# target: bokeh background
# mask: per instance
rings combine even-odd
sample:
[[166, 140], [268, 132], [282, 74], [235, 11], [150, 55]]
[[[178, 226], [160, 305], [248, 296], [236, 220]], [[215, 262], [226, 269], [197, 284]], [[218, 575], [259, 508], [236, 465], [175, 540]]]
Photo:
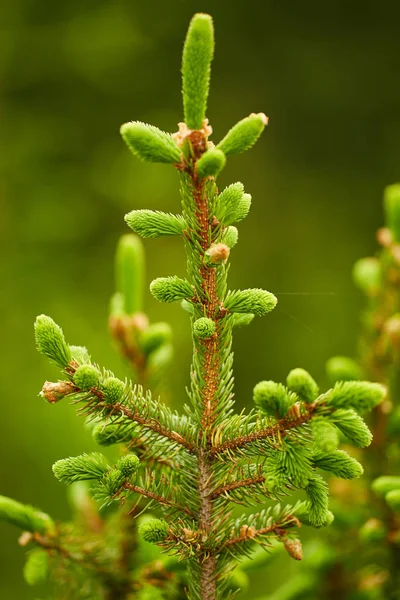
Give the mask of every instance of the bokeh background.
[[[172, 168], [135, 162], [118, 136], [120, 123], [135, 118], [174, 132], [181, 118], [180, 53], [189, 18], [196, 10], [211, 12], [215, 19], [217, 41], [208, 114], [217, 142], [234, 122], [254, 111], [265, 111], [271, 122], [258, 145], [245, 155], [231, 159], [221, 177], [221, 185], [241, 180], [254, 199], [250, 216], [240, 227], [240, 242], [232, 253], [231, 287], [262, 286], [278, 295], [278, 307], [272, 314], [237, 333], [235, 340], [237, 405], [251, 405], [251, 389], [259, 379], [283, 379], [291, 368], [302, 365], [324, 382], [324, 362], [334, 353], [350, 354], [355, 350], [361, 297], [354, 291], [350, 274], [354, 260], [375, 251], [374, 232], [382, 222], [381, 200], [383, 187], [400, 179], [400, 3], [393, 1], [346, 0], [289, 2], [266, 1], [118, 0], [3, 0], [0, 9], [0, 283], [0, 334], [2, 353], [0, 364], [0, 451], [1, 493], [38, 506], [60, 519], [69, 516], [64, 487], [53, 478], [50, 465], [57, 459], [92, 449], [90, 437], [69, 405], [46, 405], [37, 395], [45, 379], [55, 379], [57, 371], [35, 352], [32, 327], [35, 316], [44, 311], [62, 325], [70, 343], [87, 345], [95, 359], [124, 375], [124, 367], [112, 348], [106, 326], [109, 297], [113, 289], [113, 252], [119, 235], [127, 230], [122, 217], [129, 209], [146, 207], [179, 211], [178, 177]], [[175, 362], [169, 374], [172, 403], [182, 405], [190, 358], [189, 321], [178, 306], [159, 305], [147, 293], [147, 310], [153, 320], [168, 320], [175, 329]], [[16, 544], [17, 531], [0, 523], [0, 597], [8, 600], [38, 597], [22, 580], [23, 551]], [[146, 241], [148, 278], [184, 272], [184, 257], [179, 239]]]

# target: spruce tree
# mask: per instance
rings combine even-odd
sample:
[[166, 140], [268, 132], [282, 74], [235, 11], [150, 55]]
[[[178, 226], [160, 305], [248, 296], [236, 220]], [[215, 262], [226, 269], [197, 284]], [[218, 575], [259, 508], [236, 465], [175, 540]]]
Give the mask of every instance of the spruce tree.
[[[113, 465], [99, 452], [58, 460], [52, 468], [57, 479], [68, 485], [89, 482], [90, 496], [106, 510], [114, 505], [117, 520], [127, 504], [149, 503], [158, 517], [142, 521], [138, 531], [144, 544], [154, 544], [186, 569], [186, 594], [192, 600], [213, 600], [231, 597], [240, 585], [233, 572], [239, 562], [245, 563], [257, 547], [267, 550], [278, 541], [296, 561], [303, 557], [298, 531], [301, 525], [319, 528], [332, 523], [327, 484], [320, 470], [345, 479], [357, 478], [362, 472], [361, 464], [331, 443], [340, 431], [355, 447], [369, 446], [372, 436], [360, 413], [379, 405], [386, 393], [383, 385], [361, 381], [338, 383], [323, 393], [310, 374], [301, 368], [291, 370], [284, 384], [266, 380], [254, 385], [254, 408], [248, 413], [234, 411], [232, 335], [235, 328], [273, 311], [278, 299], [270, 292], [262, 289], [229, 290], [227, 280], [230, 252], [239, 239], [236, 225], [248, 215], [252, 200], [240, 182], [219, 190], [216, 180], [230, 156], [251, 149], [269, 122], [264, 113], [252, 113], [240, 121], [215, 145], [210, 139], [212, 131], [206, 116], [214, 40], [212, 17], [198, 13], [191, 21], [184, 46], [182, 65], [184, 120], [175, 134], [166, 133], [154, 126], [135, 121], [124, 124], [120, 132], [129, 149], [140, 160], [170, 164], [180, 176], [181, 214], [156, 211], [136, 209], [126, 215], [126, 222], [133, 231], [144, 238], [174, 235], [181, 237], [186, 251], [187, 278], [172, 275], [155, 279], [150, 285], [151, 294], [162, 303], [180, 302], [190, 318], [193, 340], [193, 355], [187, 404], [181, 414], [170, 409], [148, 388], [119, 378], [95, 363], [85, 349], [69, 345], [61, 328], [48, 316], [39, 315], [34, 326], [38, 350], [61, 368], [62, 381], [44, 384], [42, 396], [51, 403], [65, 398], [78, 406], [79, 413], [93, 422], [96, 440], [101, 444], [122, 444], [129, 450]], [[72, 568], [82, 560], [92, 564], [96, 582], [96, 593], [105, 598], [173, 598], [168, 589], [153, 585], [137, 587], [130, 568], [125, 569], [123, 581], [103, 556], [99, 566], [95, 547], [83, 545], [71, 551], [58, 544], [63, 528], [37, 512], [3, 498], [0, 515], [31, 533], [25, 539], [34, 544], [25, 574], [29, 582], [41, 581], [49, 557], [53, 574], [66, 556]], [[134, 294], [121, 300], [125, 311], [138, 310]], [[258, 507], [254, 513], [233, 514], [232, 504]], [[304, 490], [305, 500], [287, 504], [286, 497], [293, 491]], [[124, 272], [114, 306], [116, 313], [127, 276]], [[77, 585], [74, 597], [86, 597], [84, 587]], [[126, 355], [136, 364], [138, 354], [132, 351]], [[120, 335], [122, 347], [133, 349]], [[103, 549], [108, 550], [105, 531]], [[113, 587], [106, 586], [111, 577]]]

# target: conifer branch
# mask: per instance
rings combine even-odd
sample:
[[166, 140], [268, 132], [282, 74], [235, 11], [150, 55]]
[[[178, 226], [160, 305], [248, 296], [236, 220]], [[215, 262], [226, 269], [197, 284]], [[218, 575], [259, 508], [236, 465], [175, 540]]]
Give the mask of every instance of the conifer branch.
[[141, 487], [125, 482], [123, 485], [123, 489], [128, 490], [132, 492], [140, 495], [146, 498], [153, 500], [161, 505], [168, 506], [178, 510], [193, 518], [194, 516], [191, 510], [184, 506], [179, 505], [175, 501], [168, 498], [150, 490], [147, 490]]

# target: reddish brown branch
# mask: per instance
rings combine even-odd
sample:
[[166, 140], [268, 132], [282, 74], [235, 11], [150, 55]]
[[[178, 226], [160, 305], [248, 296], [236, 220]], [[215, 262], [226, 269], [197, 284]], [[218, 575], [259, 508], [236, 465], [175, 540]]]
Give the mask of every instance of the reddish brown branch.
[[212, 500], [219, 496], [239, 488], [245, 487], [249, 487], [265, 482], [265, 475], [260, 475], [256, 477], [250, 477], [246, 479], [241, 480], [232, 482], [218, 488], [211, 494]]
[[150, 499], [154, 500], [161, 504], [172, 507], [183, 512], [189, 516], [193, 518], [193, 514], [189, 509], [185, 507], [180, 505], [172, 500], [138, 486], [133, 485], [126, 482], [123, 486], [123, 488], [143, 496]]
[[315, 409], [315, 405], [310, 405], [307, 412], [292, 420], [286, 419], [282, 419], [272, 426], [256, 431], [252, 433], [228, 440], [211, 448], [210, 453], [214, 456], [224, 451], [235, 450], [258, 441], [269, 438], [284, 437], [288, 434], [289, 430], [302, 425], [310, 421]]

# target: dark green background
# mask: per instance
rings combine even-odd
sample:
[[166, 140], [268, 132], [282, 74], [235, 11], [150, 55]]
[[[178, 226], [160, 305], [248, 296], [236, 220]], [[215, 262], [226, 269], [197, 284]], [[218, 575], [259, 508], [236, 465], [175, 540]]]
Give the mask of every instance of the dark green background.
[[[35, 352], [32, 331], [34, 316], [44, 311], [62, 325], [70, 343], [86, 344], [96, 360], [124, 373], [109, 341], [106, 326], [108, 298], [113, 288], [113, 251], [119, 235], [126, 231], [122, 215], [134, 207], [179, 211], [178, 177], [171, 167], [142, 164], [130, 156], [119, 136], [119, 125], [135, 118], [174, 132], [182, 117], [179, 72], [181, 48], [189, 19], [195, 11], [210, 11], [215, 19], [217, 44], [208, 114], [218, 141], [233, 123], [252, 112], [265, 111], [271, 122], [257, 147], [245, 155], [231, 158], [221, 177], [221, 186], [240, 179], [254, 198], [250, 217], [240, 227], [240, 242], [232, 253], [231, 284], [236, 287], [262, 286], [278, 295], [279, 305], [272, 314], [237, 333], [235, 340], [237, 405], [251, 405], [251, 387], [262, 378], [283, 379], [290, 368], [303, 365], [323, 381], [325, 360], [333, 354], [354, 351], [361, 298], [353, 289], [350, 273], [355, 258], [375, 251], [374, 232], [382, 222], [381, 196], [383, 187], [400, 179], [400, 3], [392, 1], [241, 1], [91, 0], [2, 0], [0, 11], [1, 170], [0, 175], [1, 312], [0, 445], [1, 493], [35, 504], [60, 519], [68, 514], [64, 488], [52, 477], [51, 466], [56, 459], [91, 449], [90, 437], [70, 406], [49, 406], [36, 396], [44, 380], [57, 378], [57, 371]], [[158, 305], [147, 293], [147, 307], [152, 319], [168, 319], [175, 328], [176, 359], [170, 373], [173, 404], [181, 405], [191, 356], [188, 319], [178, 306]], [[1, 524], [0, 597], [8, 600], [37, 597], [22, 581], [23, 551], [16, 546], [17, 530]], [[183, 249], [179, 239], [147, 241], [148, 281], [157, 276], [184, 272]]]

